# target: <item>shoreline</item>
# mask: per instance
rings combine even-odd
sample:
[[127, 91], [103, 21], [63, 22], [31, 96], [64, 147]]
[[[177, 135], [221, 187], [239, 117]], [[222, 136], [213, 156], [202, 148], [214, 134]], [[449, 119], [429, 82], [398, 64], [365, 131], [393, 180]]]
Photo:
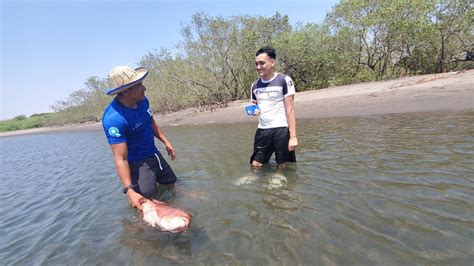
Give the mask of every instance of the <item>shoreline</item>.
[[[295, 108], [297, 120], [302, 119], [308, 119], [373, 115], [422, 112], [474, 111], [474, 70], [404, 77], [391, 80], [360, 83], [317, 90], [298, 92], [295, 96]], [[252, 122], [257, 124], [257, 118], [245, 115], [244, 106], [249, 104], [249, 100], [240, 100], [229, 103], [227, 107], [215, 109], [211, 111], [197, 112], [193, 108], [163, 115], [155, 115], [155, 118], [160, 126], [196, 125], [245, 122]], [[46, 127], [6, 132], [0, 132], [0, 137], [14, 136], [52, 132], [62, 132], [96, 130], [102, 130], [101, 122], [78, 124], [54, 127]]]

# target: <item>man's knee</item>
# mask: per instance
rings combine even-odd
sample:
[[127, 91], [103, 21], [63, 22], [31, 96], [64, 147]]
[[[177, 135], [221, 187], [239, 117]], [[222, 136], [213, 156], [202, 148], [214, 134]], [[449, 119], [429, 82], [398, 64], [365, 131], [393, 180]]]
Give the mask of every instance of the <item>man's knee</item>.
[[144, 197], [148, 199], [152, 199], [156, 197], [157, 191], [156, 185], [150, 186], [152, 185], [148, 185], [146, 186], [140, 186], [140, 194]]

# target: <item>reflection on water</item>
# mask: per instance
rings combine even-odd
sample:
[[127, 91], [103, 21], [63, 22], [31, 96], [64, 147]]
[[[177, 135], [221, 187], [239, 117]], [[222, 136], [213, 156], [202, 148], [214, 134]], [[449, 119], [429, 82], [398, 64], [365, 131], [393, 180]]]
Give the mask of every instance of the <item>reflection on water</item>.
[[5, 264], [187, 264], [191, 263], [214, 264], [381, 264], [385, 265], [416, 264], [446, 264], [469, 265], [474, 256], [474, 113], [431, 113], [309, 120], [299, 120], [298, 127], [300, 146], [297, 152], [298, 163], [277, 171], [275, 162], [254, 173], [248, 163], [256, 124], [239, 124], [167, 127], [166, 131], [178, 152], [178, 159], [170, 163], [180, 179], [174, 192], [160, 189], [160, 199], [191, 212], [193, 216], [192, 228], [181, 234], [162, 233], [145, 225], [139, 212], [131, 208], [120, 190], [120, 184], [116, 175], [110, 150], [101, 131], [28, 135], [0, 139], [1, 158], [0, 257]]

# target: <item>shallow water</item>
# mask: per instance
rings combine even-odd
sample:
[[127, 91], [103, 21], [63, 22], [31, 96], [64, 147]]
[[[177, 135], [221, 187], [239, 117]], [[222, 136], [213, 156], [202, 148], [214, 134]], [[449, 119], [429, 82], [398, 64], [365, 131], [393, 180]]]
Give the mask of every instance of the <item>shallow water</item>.
[[0, 257], [4, 264], [129, 264], [149, 265], [182, 263], [187, 264], [314, 264], [318, 265], [371, 264], [395, 265], [406, 264], [444, 264], [471, 265], [474, 253], [474, 113], [431, 113], [309, 120], [298, 120], [299, 148], [297, 152], [297, 163], [281, 171], [276, 170], [274, 161], [259, 172], [252, 172], [248, 163], [256, 124], [238, 124], [164, 127], [165, 131], [177, 150], [179, 159], [170, 163], [180, 180], [175, 191], [160, 190], [160, 198], [174, 206], [190, 211], [193, 215], [192, 228], [180, 234], [161, 233], [145, 225], [139, 212], [131, 208], [120, 189], [110, 150], [101, 131], [52, 133], [1, 138], [0, 235]]

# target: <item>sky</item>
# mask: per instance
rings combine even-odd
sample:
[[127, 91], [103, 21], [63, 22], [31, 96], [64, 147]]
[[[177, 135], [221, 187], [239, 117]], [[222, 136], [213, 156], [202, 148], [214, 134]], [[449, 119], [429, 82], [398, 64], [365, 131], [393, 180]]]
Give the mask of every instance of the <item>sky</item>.
[[118, 1], [92, 0], [57, 0], [53, 1], [35, 0], [0, 0], [1, 25], [0, 108], [0, 120], [10, 119], [20, 115], [30, 116], [35, 113], [52, 112], [51, 106], [60, 100], [66, 100], [72, 92], [85, 88], [85, 82], [93, 75], [104, 79], [114, 65], [125, 65], [136, 67], [141, 58], [150, 52], [160, 51], [161, 47], [176, 51], [176, 46], [183, 40], [180, 31], [184, 25], [190, 24], [192, 15], [201, 12], [213, 17], [218, 16], [229, 17], [241, 15], [270, 17], [277, 12], [283, 15], [288, 15], [292, 25], [299, 23], [321, 23], [326, 15], [340, 0], [271, 0], [250, 1], [244, 0], [155, 0]]

